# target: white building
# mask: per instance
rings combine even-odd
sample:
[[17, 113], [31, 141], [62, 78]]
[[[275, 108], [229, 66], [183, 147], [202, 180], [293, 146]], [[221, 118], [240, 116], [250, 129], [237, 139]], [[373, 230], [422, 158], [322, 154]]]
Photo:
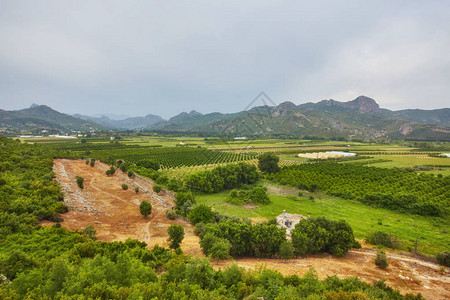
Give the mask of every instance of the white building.
[[292, 229], [294, 229], [295, 225], [301, 221], [302, 219], [306, 219], [309, 218], [298, 214], [289, 214], [284, 211], [283, 209], [283, 213], [278, 216], [277, 215], [276, 221], [277, 219], [277, 226], [286, 228], [286, 232], [289, 237], [291, 234]]

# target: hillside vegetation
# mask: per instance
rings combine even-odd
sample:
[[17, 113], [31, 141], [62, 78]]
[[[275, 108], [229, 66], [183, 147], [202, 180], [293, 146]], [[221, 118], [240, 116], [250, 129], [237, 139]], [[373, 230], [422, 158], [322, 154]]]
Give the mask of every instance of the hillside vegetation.
[[1, 138], [0, 143], [2, 174], [0, 180], [0, 220], [2, 231], [0, 235], [0, 299], [128, 299], [151, 299], [155, 298], [170, 299], [237, 299], [261, 297], [265, 299], [286, 298], [337, 298], [374, 297], [386, 299], [422, 299], [421, 295], [402, 295], [386, 285], [384, 281], [377, 281], [372, 284], [365, 283], [355, 277], [340, 279], [335, 276], [320, 281], [313, 269], [301, 278], [296, 275], [284, 276], [277, 272], [265, 269], [245, 270], [234, 265], [219, 271], [214, 270], [207, 259], [193, 258], [171, 250], [156, 246], [152, 250], [146, 249], [145, 243], [129, 239], [125, 242], [101, 242], [96, 240], [94, 228], [88, 226], [83, 231], [72, 232], [62, 228], [59, 224], [43, 228], [37, 224], [39, 219], [57, 220], [59, 212], [65, 211], [60, 188], [52, 179], [52, 156], [63, 156], [63, 153], [50, 152], [39, 146], [21, 144], [15, 141]]

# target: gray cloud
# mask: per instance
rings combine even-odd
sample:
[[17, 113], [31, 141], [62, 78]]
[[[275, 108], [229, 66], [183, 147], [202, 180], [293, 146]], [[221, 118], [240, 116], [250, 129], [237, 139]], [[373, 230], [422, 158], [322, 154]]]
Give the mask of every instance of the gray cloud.
[[264, 91], [277, 102], [289, 100], [298, 104], [328, 98], [345, 101], [361, 94], [373, 97], [384, 107], [392, 109], [413, 108], [429, 109], [448, 106], [450, 67], [450, 1], [271, 1], [12, 1], [11, 1], [2, 1], [0, 12], [0, 109], [20, 109], [34, 102], [46, 104], [66, 113], [121, 113], [133, 115], [157, 114], [168, 117], [185, 110], [234, 112], [243, 109], [260, 91]]

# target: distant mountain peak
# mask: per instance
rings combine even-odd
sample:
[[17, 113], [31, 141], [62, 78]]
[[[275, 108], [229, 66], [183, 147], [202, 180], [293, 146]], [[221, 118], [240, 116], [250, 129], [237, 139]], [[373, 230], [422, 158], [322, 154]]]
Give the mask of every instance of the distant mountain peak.
[[169, 119], [169, 121], [173, 122], [177, 122], [181, 121], [195, 117], [201, 116], [204, 115], [194, 110], [193, 110], [188, 113], [187, 112], [183, 112]]
[[199, 116], [204, 115], [200, 113], [195, 110], [191, 110], [188, 114], [188, 115], [193, 116]]
[[362, 113], [376, 113], [380, 111], [380, 107], [379, 106], [374, 99], [364, 96], [359, 96], [353, 100], [346, 102], [342, 102], [334, 100], [333, 99], [320, 101], [318, 104], [321, 104], [327, 106], [337, 106], [358, 111]]
[[279, 116], [284, 116], [296, 109], [296, 105], [293, 103], [289, 101], [285, 101], [277, 106], [273, 109], [272, 116], [276, 117]]
[[296, 105], [293, 103], [289, 101], [285, 101], [285, 102], [280, 103], [277, 107], [284, 109], [291, 109], [296, 108]]
[[34, 103], [28, 108], [34, 108], [39, 106], [41, 105], [39, 105], [35, 103]]
[[379, 112], [380, 108], [376, 101], [374, 99], [364, 96], [360, 96], [355, 99], [351, 101], [347, 102], [348, 106], [357, 110], [364, 113], [374, 113]]

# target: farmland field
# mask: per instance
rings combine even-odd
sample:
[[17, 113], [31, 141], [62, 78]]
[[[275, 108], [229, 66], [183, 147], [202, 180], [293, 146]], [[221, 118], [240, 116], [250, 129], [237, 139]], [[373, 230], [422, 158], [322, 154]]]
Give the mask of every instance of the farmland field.
[[[389, 257], [388, 284], [405, 292], [420, 292], [429, 298], [442, 298], [448, 295], [446, 269], [439, 271], [440, 266], [422, 259], [402, 255], [400, 250], [412, 255], [417, 240], [417, 253], [432, 259], [437, 254], [450, 248], [448, 234], [450, 223], [447, 214], [441, 217], [425, 216], [370, 206], [362, 203], [356, 199], [373, 192], [415, 193], [406, 197], [386, 198], [383, 203], [392, 204], [390, 200], [432, 201], [448, 208], [446, 169], [448, 159], [428, 157], [430, 150], [394, 145], [370, 145], [361, 143], [326, 141], [274, 140], [225, 141], [215, 138], [122, 136], [111, 141], [108, 136], [65, 141], [46, 139], [27, 140], [40, 145], [11, 145], [12, 152], [4, 146], [4, 162], [0, 167], [6, 171], [0, 182], [5, 192], [15, 191], [12, 198], [4, 197], [10, 219], [19, 214], [21, 219], [7, 223], [6, 229], [14, 233], [0, 248], [0, 263], [17, 256], [27, 263], [27, 243], [47, 246], [47, 242], [39, 240], [42, 234], [59, 241], [64, 228], [77, 231], [63, 231], [74, 240], [60, 243], [68, 248], [67, 255], [82, 255], [81, 261], [96, 260], [91, 246], [111, 248], [100, 253], [108, 253], [113, 248], [138, 243], [126, 239], [130, 237], [148, 243], [141, 245], [142, 249], [132, 251], [138, 259], [153, 259], [142, 248], [158, 244], [167, 247], [168, 224], [182, 224], [187, 231], [181, 247], [185, 253], [200, 257], [209, 254], [201, 250], [199, 242], [203, 237], [194, 235], [190, 211], [179, 211], [189, 206], [193, 210], [203, 207], [187, 201], [179, 208], [177, 189], [181, 196], [188, 189], [195, 191], [197, 203], [211, 206], [220, 218], [249, 217], [255, 222], [272, 219], [284, 211], [312, 217], [324, 217], [331, 221], [345, 220], [363, 245], [363, 249], [352, 249], [343, 257], [337, 258], [324, 254], [309, 254], [286, 261], [276, 258], [235, 257], [231, 260], [212, 261], [214, 268], [226, 267], [233, 262], [242, 267], [256, 269], [261, 262], [286, 275], [304, 275], [309, 265], [317, 268], [319, 279], [336, 274], [343, 277], [355, 275], [367, 282], [384, 278], [386, 271], [373, 268], [374, 247], [362, 241], [370, 232], [381, 231], [396, 237], [400, 243], [398, 250], [384, 249]], [[245, 178], [232, 167], [211, 171], [208, 176], [194, 173], [242, 162], [257, 166], [259, 153], [272, 152], [279, 156], [281, 171], [272, 175], [259, 173], [256, 168], [241, 169], [245, 175], [252, 174], [253, 182], [235, 182], [230, 188], [258, 190], [255, 186], [266, 185], [270, 204], [264, 205], [254, 202], [239, 206], [226, 202], [230, 191], [223, 188], [233, 182], [233, 178]], [[359, 157], [321, 162], [293, 157], [299, 153], [334, 150], [357, 151]], [[222, 187], [214, 185], [213, 194], [197, 194], [202, 189], [193, 189], [196, 179], [205, 179], [201, 187], [207, 187], [209, 182], [222, 183]], [[152, 215], [147, 219], [140, 215], [138, 205], [143, 199], [153, 204]], [[354, 199], [345, 199], [345, 192], [338, 198], [327, 194], [341, 186], [355, 195]], [[46, 173], [37, 178], [30, 172], [21, 172], [22, 168], [41, 168], [44, 162]], [[439, 167], [434, 176], [416, 174], [434, 172], [427, 170], [418, 170], [416, 166], [430, 166], [430, 162]], [[57, 179], [65, 194], [63, 198], [51, 171], [52, 158], [57, 158], [54, 162]], [[51, 258], [42, 259], [32, 254], [37, 262], [49, 260], [45, 270], [53, 270]], [[157, 172], [141, 161], [153, 161], [161, 166]], [[167, 218], [166, 209], [178, 212], [184, 217]], [[102, 243], [90, 239], [89, 226]], [[83, 176], [84, 187], [77, 186], [76, 176]], [[112, 165], [117, 168], [113, 175], [104, 174]], [[393, 169], [397, 167], [415, 168], [411, 172]], [[36, 200], [39, 194], [53, 196], [44, 198], [44, 202]], [[366, 159], [361, 153], [377, 152]], [[12, 253], [11, 249], [22, 247], [26, 250]], [[157, 184], [163, 187], [161, 192], [154, 191]], [[284, 185], [274, 183], [277, 175]], [[310, 191], [296, 189], [301, 184]], [[288, 170], [303, 170], [293, 175]], [[89, 158], [98, 160], [90, 165]], [[33, 228], [37, 223], [46, 226]], [[148, 262], [154, 267], [157, 261]], [[287, 187], [288, 182], [296, 187]], [[257, 224], [262, 228], [268, 224]], [[161, 199], [168, 202], [161, 205]], [[153, 179], [142, 178], [139, 174]], [[126, 241], [123, 245], [116, 241]], [[40, 158], [33, 162], [32, 157]]]
[[[296, 189], [289, 191], [283, 195], [273, 193], [269, 195], [272, 203], [261, 207], [251, 208], [230, 204], [226, 201], [229, 191], [213, 194], [199, 195], [196, 200], [200, 203], [207, 204], [220, 212], [242, 217], [271, 219], [280, 214], [285, 210], [290, 213], [294, 213], [314, 217], [323, 216], [336, 220], [342, 219], [347, 221], [352, 227], [357, 238], [364, 239], [368, 233], [381, 230], [397, 236], [402, 241], [402, 250], [411, 250], [414, 246], [415, 239], [418, 238], [418, 248], [421, 253], [434, 256], [437, 252], [449, 249], [450, 243], [447, 232], [450, 228], [449, 220], [393, 212], [388, 210], [370, 207], [362, 204], [357, 201], [340, 199], [335, 197], [312, 193], [311, 195], [315, 195], [315, 199], [311, 200], [306, 197], [299, 197], [285, 194], [295, 194]], [[382, 225], [377, 224], [381, 220]]]

